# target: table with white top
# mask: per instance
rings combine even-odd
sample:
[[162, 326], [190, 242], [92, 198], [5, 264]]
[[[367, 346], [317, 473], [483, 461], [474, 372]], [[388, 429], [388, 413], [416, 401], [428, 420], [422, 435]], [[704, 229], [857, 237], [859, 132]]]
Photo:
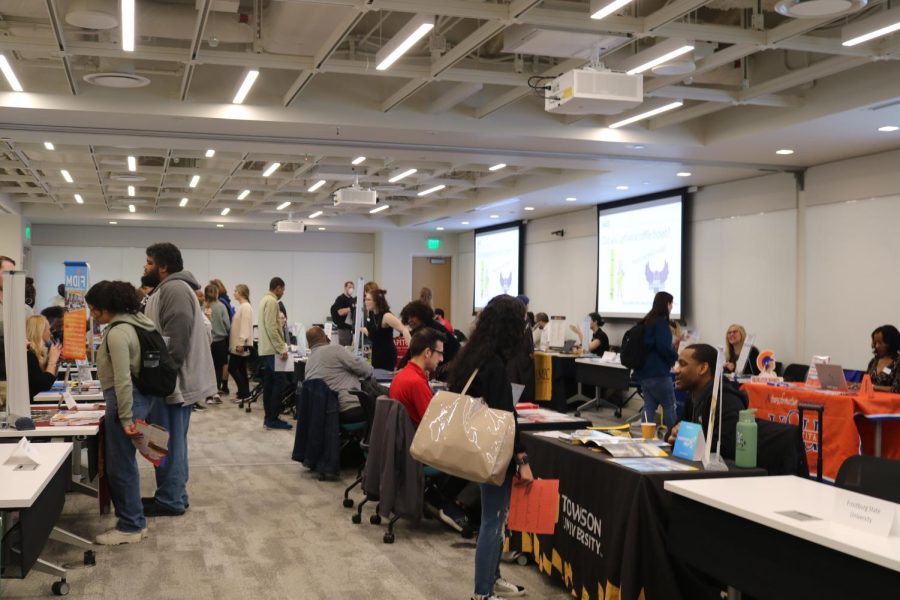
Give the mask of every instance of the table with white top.
[[[66, 569], [38, 558], [48, 539], [53, 539], [85, 550], [84, 564], [94, 564], [93, 544], [86, 540], [54, 526], [65, 503], [66, 473], [62, 467], [72, 451], [72, 443], [49, 443], [36, 446], [39, 464], [33, 469], [4, 464], [17, 446], [10, 444], [0, 445], [0, 510], [3, 526], [0, 534], [5, 556], [10, 557], [2, 567], [2, 577], [7, 578], [24, 578], [32, 569], [60, 577], [60, 581], [53, 583], [53, 592], [58, 595], [67, 594]], [[15, 512], [18, 519], [11, 518]]]
[[667, 481], [664, 488], [673, 494], [672, 509], [669, 525], [669, 552], [699, 570], [730, 586], [734, 595], [739, 590], [758, 598], [883, 598], [900, 596], [900, 504], [895, 504], [894, 528], [890, 536], [880, 536], [841, 524], [831, 517], [838, 487], [792, 476], [680, 481]]
[[[65, 403], [62, 399], [62, 391], [58, 390], [51, 390], [44, 392], [40, 392], [33, 397], [33, 402], [43, 404], [60, 404], [65, 407]], [[92, 389], [84, 392], [73, 391], [72, 396], [76, 403], [86, 403], [90, 402], [94, 403], [103, 401], [103, 392], [98, 389]]]
[[[0, 448], [13, 446], [12, 442], [24, 437], [45, 440], [59, 440], [69, 442], [73, 445], [71, 466], [72, 480], [72, 490], [94, 497], [98, 495], [97, 489], [87, 484], [83, 483], [84, 467], [82, 463], [82, 451], [85, 441], [98, 435], [99, 425], [39, 426], [32, 430], [0, 429]], [[88, 479], [90, 479], [91, 468], [96, 461], [91, 460], [92, 456], [89, 451]], [[41, 449], [49, 444], [40, 444]]]

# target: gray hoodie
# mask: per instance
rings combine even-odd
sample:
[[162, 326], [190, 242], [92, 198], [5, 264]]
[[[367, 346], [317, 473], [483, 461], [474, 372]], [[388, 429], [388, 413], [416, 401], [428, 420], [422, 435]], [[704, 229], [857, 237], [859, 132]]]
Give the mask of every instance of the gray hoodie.
[[166, 340], [170, 355], [180, 370], [175, 392], [166, 399], [168, 404], [193, 404], [215, 394], [217, 389], [214, 367], [202, 311], [194, 291], [200, 287], [193, 275], [187, 271], [181, 271], [170, 275], [155, 288], [149, 297], [144, 310], [145, 314], [157, 324], [162, 335]]

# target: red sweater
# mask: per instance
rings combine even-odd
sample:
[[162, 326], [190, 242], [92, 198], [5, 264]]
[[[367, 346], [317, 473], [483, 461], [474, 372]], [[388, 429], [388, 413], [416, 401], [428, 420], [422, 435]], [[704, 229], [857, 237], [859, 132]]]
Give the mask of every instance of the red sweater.
[[433, 396], [433, 393], [428, 383], [428, 379], [423, 369], [411, 361], [395, 376], [391, 384], [389, 394], [391, 399], [397, 400], [403, 404], [410, 418], [417, 427], [420, 423]]

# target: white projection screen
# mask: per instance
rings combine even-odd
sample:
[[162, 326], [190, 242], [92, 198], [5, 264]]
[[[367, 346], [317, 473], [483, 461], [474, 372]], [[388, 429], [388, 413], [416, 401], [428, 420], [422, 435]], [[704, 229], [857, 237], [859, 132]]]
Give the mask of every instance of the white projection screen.
[[523, 244], [522, 225], [520, 221], [519, 222], [475, 230], [474, 310], [481, 310], [491, 298], [503, 294], [517, 295], [521, 293], [522, 277]]
[[598, 208], [598, 283], [597, 311], [605, 317], [640, 318], [650, 310], [655, 293], [665, 291], [675, 296], [671, 318], [681, 318], [683, 293], [683, 198], [680, 192], [670, 196], [627, 203], [606, 208], [602, 204]]

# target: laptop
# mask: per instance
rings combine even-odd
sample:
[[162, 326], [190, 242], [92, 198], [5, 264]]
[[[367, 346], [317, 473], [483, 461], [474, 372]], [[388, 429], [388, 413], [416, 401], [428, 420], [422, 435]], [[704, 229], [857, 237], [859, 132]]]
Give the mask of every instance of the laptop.
[[849, 387], [844, 374], [843, 368], [837, 364], [815, 364], [821, 389], [843, 391], [847, 391]]
[[576, 342], [577, 341], [569, 339], [565, 340], [561, 352], [567, 354], [572, 353]]

